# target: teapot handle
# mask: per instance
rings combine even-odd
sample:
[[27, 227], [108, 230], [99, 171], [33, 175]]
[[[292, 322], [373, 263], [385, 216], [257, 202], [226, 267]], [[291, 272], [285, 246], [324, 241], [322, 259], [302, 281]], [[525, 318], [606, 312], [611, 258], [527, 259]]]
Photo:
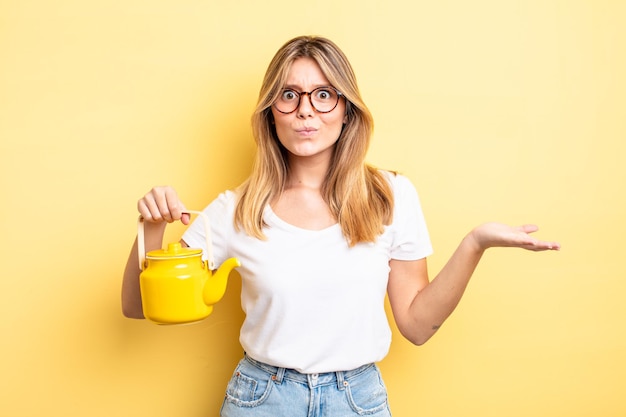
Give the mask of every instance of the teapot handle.
[[[210, 224], [208, 216], [202, 211], [189, 210], [185, 210], [184, 213], [199, 215], [203, 220], [206, 233], [206, 241], [208, 265], [211, 271], [215, 270], [215, 264], [213, 256]], [[145, 250], [144, 229], [144, 220], [142, 216], [139, 216], [138, 221], [137, 239], [138, 243], [138, 254], [140, 271], [144, 269], [146, 254]]]

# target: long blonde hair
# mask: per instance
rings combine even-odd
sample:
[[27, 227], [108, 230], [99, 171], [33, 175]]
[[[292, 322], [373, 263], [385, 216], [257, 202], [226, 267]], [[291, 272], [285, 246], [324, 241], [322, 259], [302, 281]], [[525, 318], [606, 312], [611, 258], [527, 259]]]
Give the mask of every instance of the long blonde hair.
[[252, 125], [257, 151], [251, 175], [238, 189], [239, 198], [236, 208], [234, 221], [237, 228], [242, 228], [250, 235], [261, 239], [265, 239], [263, 213], [266, 206], [281, 194], [286, 184], [289, 168], [285, 150], [279, 142], [272, 121], [271, 107], [284, 87], [291, 65], [297, 58], [308, 57], [314, 59], [332, 86], [340, 91], [345, 99], [347, 120], [336, 143], [328, 173], [322, 188], [322, 196], [329, 206], [332, 214], [337, 220], [348, 243], [352, 246], [361, 242], [373, 242], [383, 230], [383, 226], [391, 222], [393, 211], [393, 196], [389, 183], [377, 169], [364, 162], [373, 130], [373, 118], [360, 95], [353, 69], [343, 52], [331, 41], [322, 37], [302, 36], [289, 41], [279, 49], [268, 67], [260, 91], [256, 109], [252, 117]]

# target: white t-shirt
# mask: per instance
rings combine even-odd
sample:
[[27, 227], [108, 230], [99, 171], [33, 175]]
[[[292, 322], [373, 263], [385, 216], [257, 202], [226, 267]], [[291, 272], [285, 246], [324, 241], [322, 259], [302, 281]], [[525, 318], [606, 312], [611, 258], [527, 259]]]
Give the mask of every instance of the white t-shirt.
[[[416, 260], [431, 255], [432, 249], [417, 192], [406, 176], [387, 174], [394, 193], [395, 208], [392, 224], [386, 227], [375, 243], [362, 243], [350, 248], [338, 224], [319, 231], [301, 229], [283, 221], [267, 206], [264, 213], [266, 240], [260, 240], [235, 229], [233, 223], [236, 195], [230, 190], [218, 196], [204, 211], [210, 218], [214, 258], [217, 266], [230, 257], [237, 257], [242, 264], [238, 269], [242, 279], [241, 303], [246, 316], [240, 334], [241, 347], [253, 358], [274, 366], [295, 369], [304, 373], [319, 373], [353, 369], [365, 364], [379, 361], [387, 355], [391, 340], [391, 332], [384, 307], [389, 271], [389, 259]], [[190, 247], [201, 248], [206, 253], [206, 241], [203, 222], [195, 220], [182, 237]]]

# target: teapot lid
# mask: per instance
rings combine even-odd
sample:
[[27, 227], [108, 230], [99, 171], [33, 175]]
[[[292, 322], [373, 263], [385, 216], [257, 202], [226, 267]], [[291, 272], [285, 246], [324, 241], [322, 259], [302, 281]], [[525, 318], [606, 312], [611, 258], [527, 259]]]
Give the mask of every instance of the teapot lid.
[[169, 243], [167, 249], [160, 249], [151, 251], [146, 254], [146, 258], [181, 258], [199, 255], [202, 254], [202, 249], [189, 248], [183, 247], [179, 241], [174, 243]]

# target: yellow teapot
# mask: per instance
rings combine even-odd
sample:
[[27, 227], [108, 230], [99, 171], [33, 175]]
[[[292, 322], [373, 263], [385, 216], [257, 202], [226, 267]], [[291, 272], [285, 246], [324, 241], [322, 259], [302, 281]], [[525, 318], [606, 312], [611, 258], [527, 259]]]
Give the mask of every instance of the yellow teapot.
[[222, 298], [226, 290], [228, 276], [233, 268], [240, 266], [238, 258], [229, 258], [216, 272], [213, 258], [209, 219], [204, 212], [188, 210], [185, 213], [194, 213], [203, 217], [207, 243], [207, 261], [202, 261], [202, 249], [184, 248], [179, 242], [169, 243], [167, 249], [160, 249], [145, 253], [144, 230], [143, 219], [140, 215], [138, 222], [138, 248], [139, 264], [142, 271], [139, 278], [143, 312], [147, 319], [158, 324], [179, 324], [197, 322], [209, 316], [213, 310], [213, 305]]

